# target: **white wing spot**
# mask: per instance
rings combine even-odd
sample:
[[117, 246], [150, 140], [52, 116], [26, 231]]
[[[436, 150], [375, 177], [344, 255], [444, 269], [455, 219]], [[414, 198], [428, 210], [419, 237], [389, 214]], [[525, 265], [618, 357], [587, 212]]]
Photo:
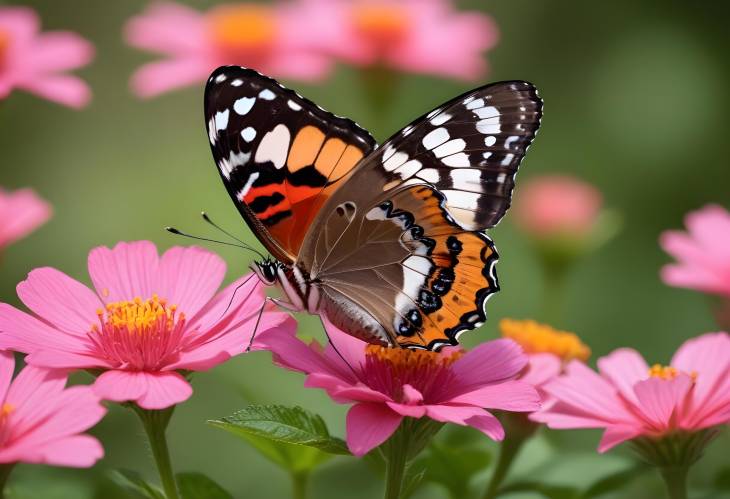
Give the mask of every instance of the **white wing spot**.
[[435, 126], [439, 126], [449, 121], [453, 116], [447, 113], [443, 113], [435, 117], [430, 120], [430, 123]]
[[244, 97], [235, 101], [233, 108], [236, 113], [240, 115], [246, 115], [252, 108], [256, 100], [256, 97]]
[[288, 152], [290, 140], [290, 130], [283, 124], [279, 124], [271, 131], [266, 133], [263, 137], [256, 152], [255, 163], [263, 163], [267, 161], [271, 161], [277, 169], [282, 168], [285, 164]]
[[228, 125], [230, 111], [227, 109], [221, 112], [217, 112], [214, 118], [215, 128], [216, 131], [220, 131], [226, 129]]
[[482, 192], [481, 184], [482, 184], [480, 171], [476, 169], [464, 168], [450, 170], [450, 175], [452, 182], [454, 188]]
[[485, 119], [487, 120], [482, 120], [476, 123], [476, 127], [477, 131], [485, 135], [490, 134], [499, 134], [501, 131], [501, 129], [498, 121], [494, 123], [494, 120], [490, 119]]
[[227, 79], [227, 78], [225, 74], [221, 74], [217, 76], [215, 80], [216, 83], [221, 83]]
[[388, 160], [383, 163], [383, 167], [386, 171], [391, 172], [395, 170], [402, 165], [408, 160], [408, 154], [401, 152], [397, 152], [391, 156]]
[[490, 147], [494, 145], [495, 144], [497, 140], [495, 136], [492, 135], [488, 135], [490, 136], [485, 137], [484, 141], [486, 146]]
[[479, 98], [481, 99], [476, 99], [471, 101], [466, 104], [466, 108], [470, 110], [481, 108], [485, 106], [485, 102], [484, 99]]
[[496, 107], [491, 106], [487, 106], [473, 111], [479, 118], [487, 119], [488, 118], [497, 118], [498, 121], [500, 114]]
[[398, 168], [393, 172], [397, 174], [404, 180], [409, 178], [416, 174], [420, 170], [422, 166], [421, 162], [415, 159], [406, 162]]
[[502, 165], [505, 166], [509, 165], [512, 161], [514, 157], [514, 154], [510, 153], [507, 153], [502, 161]]
[[289, 100], [288, 103], [289, 108], [290, 108], [295, 111], [300, 111], [302, 108], [302, 106], [292, 100]]
[[240, 79], [235, 79], [230, 82], [230, 84], [231, 86], [236, 87], [241, 86], [243, 83], [244, 82]]
[[276, 96], [271, 90], [267, 89], [263, 89], [259, 94], [258, 97], [265, 100], [273, 100]]
[[458, 138], [449, 141], [433, 149], [433, 154], [440, 158], [461, 152], [466, 147], [466, 143], [464, 139]]
[[246, 183], [242, 189], [237, 193], [237, 197], [242, 201], [252, 186], [259, 177], [261, 172], [254, 172], [250, 174], [250, 175]]
[[428, 182], [434, 184], [440, 181], [440, 175], [438, 170], [433, 168], [427, 168], [422, 170], [418, 173], [418, 177]]
[[440, 145], [446, 142], [450, 137], [447, 129], [442, 127], [433, 130], [424, 136], [422, 140], [423, 145], [426, 149], [431, 150]]
[[221, 158], [218, 165], [221, 172], [226, 178], [226, 179], [230, 180], [230, 176], [233, 171], [236, 167], [241, 166], [245, 164], [249, 161], [250, 157], [250, 153], [241, 152], [239, 153], [234, 153], [232, 150], [228, 158]]
[[255, 138], [257, 133], [255, 129], [254, 128], [249, 126], [249, 127], [244, 128], [241, 132], [241, 137], [247, 142], [251, 142]]
[[471, 166], [468, 155], [465, 153], [461, 152], [440, 159], [445, 166], [455, 167], [467, 167]]

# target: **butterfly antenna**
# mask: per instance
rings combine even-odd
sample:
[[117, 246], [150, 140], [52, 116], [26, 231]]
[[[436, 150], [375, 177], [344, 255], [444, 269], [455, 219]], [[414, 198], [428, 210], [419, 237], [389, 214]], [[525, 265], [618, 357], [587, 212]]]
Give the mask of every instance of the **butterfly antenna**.
[[344, 357], [337, 348], [335, 344], [332, 340], [323, 321], [320, 315], [320, 320], [322, 324], [325, 334], [329, 343], [332, 347], [335, 352], [340, 358], [348, 367], [357, 378], [358, 374], [351, 364]]
[[239, 243], [244, 247], [257, 254], [260, 258], [264, 259], [266, 257], [264, 255], [235, 236], [230, 232], [224, 229], [219, 225], [213, 221], [205, 211], [201, 211], [201, 215], [205, 222], [209, 224], [215, 228], [235, 241]]
[[[244, 286], [254, 277], [259, 277], [253, 272], [251, 275], [235, 288], [227, 306], [218, 319], [219, 321], [228, 313], [238, 291]], [[249, 298], [255, 289], [255, 286], [249, 294]]]
[[257, 332], [262, 316], [264, 310], [269, 300], [269, 297], [266, 297], [263, 304], [258, 313], [257, 318], [254, 329], [248, 344], [246, 348], [246, 353], [250, 352]]
[[224, 241], [217, 240], [194, 235], [186, 233], [181, 231], [176, 228], [167, 226], [169, 227], [165, 227], [165, 230], [173, 234], [192, 239], [220, 244], [223, 245], [231, 246], [243, 249], [252, 249], [240, 245]]

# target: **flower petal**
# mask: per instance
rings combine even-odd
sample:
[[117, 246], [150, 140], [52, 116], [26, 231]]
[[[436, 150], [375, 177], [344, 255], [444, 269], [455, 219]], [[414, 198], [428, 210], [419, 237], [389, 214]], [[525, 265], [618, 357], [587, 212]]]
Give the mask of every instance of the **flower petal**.
[[159, 259], [155, 245], [148, 241], [137, 241], [135, 242], [120, 242], [114, 248], [98, 247], [92, 250], [88, 257], [88, 271], [97, 292], [106, 303], [130, 300], [139, 297], [144, 300], [151, 298], [154, 293], [159, 293], [158, 288], [159, 284], [158, 275]]
[[191, 385], [177, 372], [160, 372], [156, 373], [145, 373], [147, 380], [147, 389], [146, 393], [136, 400], [141, 408], [153, 410], [163, 409], [183, 402], [189, 398], [193, 392]]
[[104, 450], [100, 442], [94, 437], [84, 434], [80, 434], [56, 439], [24, 451], [21, 449], [11, 449], [19, 461], [69, 467], [86, 468], [93, 466], [96, 462], [104, 456]]
[[25, 78], [17, 83], [19, 87], [46, 99], [62, 104], [75, 109], [79, 109], [85, 107], [91, 99], [91, 91], [89, 86], [81, 79], [77, 77], [68, 75], [35, 75], [31, 78]]
[[47, 267], [36, 269], [30, 272], [26, 280], [22, 281], [17, 287], [18, 295], [25, 305], [39, 316], [64, 331], [73, 335], [85, 337], [91, 326], [98, 322], [97, 311], [103, 306], [98, 298], [89, 288], [56, 269]]
[[160, 273], [159, 292], [160, 296], [166, 298], [169, 303], [177, 305], [179, 310], [189, 317], [193, 317], [213, 298], [220, 286], [225, 276], [226, 270], [226, 264], [219, 256], [212, 252], [194, 246], [192, 247], [174, 247], [165, 252], [161, 258], [159, 269]]
[[562, 367], [561, 359], [556, 355], [548, 353], [528, 354], [528, 365], [526, 370], [521, 373], [519, 379], [534, 386], [539, 387], [558, 376], [560, 374]]
[[347, 436], [348, 449], [356, 456], [361, 456], [383, 443], [396, 431], [403, 417], [382, 404], [360, 403], [353, 406], [348, 412], [346, 420]]
[[641, 434], [641, 428], [634, 426], [624, 426], [617, 425], [613, 426], [609, 426], [605, 431], [599, 444], [598, 452], [603, 453], [609, 450], [615, 446], [625, 441], [635, 438]]
[[9, 305], [0, 302], [0, 349], [8, 349], [25, 353], [33, 353], [43, 349], [54, 352], [78, 353], [80, 354], [89, 353], [90, 342], [75, 333], [67, 332], [56, 329], [44, 322]]
[[485, 410], [484, 413], [476, 416], [473, 416], [465, 421], [466, 424], [477, 429], [495, 441], [500, 441], [504, 439], [505, 434], [504, 429], [499, 421], [495, 416]]
[[452, 371], [459, 380], [458, 387], [459, 393], [464, 393], [484, 385], [515, 378], [527, 363], [528, 359], [518, 344], [508, 338], [484, 342], [468, 352], [452, 364]]
[[633, 388], [636, 383], [649, 377], [649, 367], [641, 355], [633, 349], [625, 348], [621, 348], [604, 357], [598, 359], [597, 363], [600, 373], [606, 378], [616, 387], [623, 397], [635, 404], [638, 404]]
[[471, 405], [482, 408], [521, 412], [531, 412], [540, 409], [540, 396], [537, 391], [532, 385], [520, 380], [513, 380], [486, 386], [458, 396], [449, 401], [450, 404], [460, 404]]
[[35, 38], [32, 44], [32, 49], [27, 52], [26, 62], [44, 73], [48, 73], [75, 69], [87, 64], [92, 60], [94, 53], [94, 48], [92, 44], [77, 34], [70, 32], [46, 32]]
[[666, 380], [658, 378], [650, 378], [636, 383], [634, 390], [638, 403], [637, 407], [641, 412], [657, 430], [662, 431], [676, 428], [679, 424], [679, 419], [681, 415], [681, 407], [689, 390], [692, 386], [692, 379], [683, 373], [672, 380]]
[[108, 368], [116, 367], [104, 358], [91, 354], [68, 352], [60, 350], [44, 350], [38, 349], [28, 354], [25, 360], [27, 364], [50, 369], [71, 369]]
[[6, 395], [14, 374], [15, 360], [13, 352], [4, 351], [0, 351], [0, 400], [5, 400]]
[[187, 58], [165, 60], [149, 63], [142, 66], [134, 72], [130, 84], [133, 91], [137, 96], [144, 98], [151, 98], [166, 92], [205, 81], [205, 79], [214, 68], [207, 64], [202, 59], [186, 57]]
[[141, 371], [109, 370], [98, 376], [93, 385], [94, 392], [102, 399], [117, 402], [135, 401], [143, 395], [147, 390], [147, 383], [146, 376]]

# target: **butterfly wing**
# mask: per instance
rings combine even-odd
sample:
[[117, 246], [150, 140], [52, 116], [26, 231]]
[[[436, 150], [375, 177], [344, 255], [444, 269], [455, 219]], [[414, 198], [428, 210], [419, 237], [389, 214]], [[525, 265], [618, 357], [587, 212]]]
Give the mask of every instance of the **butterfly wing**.
[[476, 327], [486, 320], [485, 301], [499, 289], [495, 269], [497, 254], [491, 240], [480, 231], [495, 225], [508, 209], [518, 167], [539, 126], [543, 106], [533, 85], [517, 81], [492, 84], [462, 95], [410, 124], [362, 161], [327, 200], [306, 239], [299, 259], [303, 267], [323, 283], [324, 308], [331, 321], [349, 332], [374, 343], [433, 349], [449, 344], [457, 344], [459, 333]]
[[282, 262], [291, 263], [296, 259], [307, 229], [325, 201], [357, 163], [377, 146], [370, 134], [348, 119], [337, 117], [271, 79], [252, 70], [236, 66], [224, 66], [213, 72], [206, 85], [204, 101], [206, 125], [213, 155], [226, 188], [245, 220], [269, 251]]

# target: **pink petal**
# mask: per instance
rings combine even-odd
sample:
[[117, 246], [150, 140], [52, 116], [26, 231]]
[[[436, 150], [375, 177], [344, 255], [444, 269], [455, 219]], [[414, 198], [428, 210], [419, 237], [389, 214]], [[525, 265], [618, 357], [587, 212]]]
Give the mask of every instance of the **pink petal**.
[[91, 101], [91, 91], [88, 85], [81, 79], [77, 77], [68, 75], [36, 75], [32, 78], [27, 78], [17, 84], [19, 87], [46, 99], [77, 109], [85, 107]]
[[519, 379], [536, 387], [539, 387], [558, 376], [562, 369], [562, 362], [560, 358], [555, 355], [547, 353], [539, 353], [535, 354], [528, 354], [528, 365], [525, 371], [522, 372]]
[[641, 434], [641, 429], [634, 426], [609, 426], [605, 431], [599, 444], [598, 451], [602, 454], [615, 446], [625, 441], [633, 439]]
[[40, 21], [37, 14], [33, 9], [26, 7], [11, 7], [5, 6], [0, 8], [0, 28], [10, 33], [13, 40], [20, 44], [24, 44], [33, 39], [40, 29]]
[[484, 413], [467, 419], [465, 422], [468, 426], [474, 427], [495, 441], [500, 441], [504, 439], [505, 433], [501, 424], [497, 418], [488, 412], [484, 411]]
[[[112, 249], [105, 247], [97, 247], [90, 252], [88, 258], [88, 271], [92, 281], [98, 293], [106, 303], [131, 300], [138, 297], [144, 300], [151, 298], [154, 293], [159, 293], [159, 259], [155, 245], [148, 241], [138, 241], [134, 242], [120, 242]], [[168, 298], [161, 295], [160, 298]]]
[[353, 406], [348, 412], [346, 421], [348, 449], [356, 456], [364, 455], [387, 440], [397, 429], [403, 417], [391, 410], [383, 404], [360, 403]]
[[730, 337], [727, 333], [721, 332], [719, 333], [709, 333], [687, 341], [678, 349], [671, 361], [672, 366], [689, 375], [697, 374], [692, 397], [696, 408], [698, 412], [715, 409], [715, 404], [730, 401]]
[[513, 380], [482, 387], [475, 390], [458, 396], [449, 401], [450, 404], [462, 404], [491, 409], [498, 409], [507, 411], [530, 412], [540, 409], [540, 396], [537, 391], [532, 385], [520, 380]]
[[425, 417], [427, 410], [426, 406], [420, 405], [411, 405], [389, 401], [385, 403], [391, 410], [398, 414], [402, 416], [416, 418], [420, 418]]
[[189, 317], [189, 324], [191, 329], [198, 329], [207, 331], [221, 323], [228, 325], [233, 318], [243, 316], [251, 316], [256, 315], [264, 304], [265, 294], [263, 285], [253, 273], [249, 273], [234, 281], [219, 292], [199, 311], [195, 315]]
[[188, 86], [198, 84], [204, 81], [208, 75], [214, 68], [204, 60], [195, 58], [164, 60], [146, 64], [135, 71], [130, 82], [133, 92], [138, 96], [144, 98], [155, 97], [163, 93]]
[[[49, 369], [70, 369], [111, 368], [116, 367], [105, 359], [92, 354], [70, 352], [59, 350], [44, 350], [38, 349], [28, 354], [25, 360], [28, 364]], [[44, 349], [44, 346], [39, 347]]]
[[12, 352], [4, 351], [0, 351], [0, 400], [4, 400], [13, 377], [15, 364], [14, 354]]
[[459, 380], [458, 387], [454, 387], [455, 395], [467, 392], [486, 384], [494, 383], [515, 377], [525, 366], [528, 360], [519, 345], [510, 339], [501, 339], [482, 343], [454, 362], [452, 366], [452, 371]]
[[102, 399], [117, 402], [135, 401], [144, 395], [147, 390], [147, 381], [144, 373], [138, 371], [108, 370], [98, 376], [93, 385], [94, 392]]
[[37, 319], [6, 304], [0, 304], [0, 349], [10, 349], [25, 353], [32, 353], [42, 349], [61, 352], [88, 353], [90, 344], [85, 336], [56, 329]]
[[[549, 428], [556, 429], [604, 428], [610, 425], [602, 415], [593, 414], [573, 405], [552, 399], [550, 405], [529, 415], [529, 420], [546, 424]], [[641, 425], [638, 421], [635, 425]]]
[[204, 15], [193, 9], [183, 5], [172, 2], [157, 2], [149, 5], [143, 14], [134, 17], [124, 26], [124, 37], [129, 44], [135, 47], [165, 54], [175, 54], [179, 55], [200, 52], [202, 47], [207, 46], [205, 34], [206, 27]]
[[9, 193], [5, 193], [0, 188], [0, 210], [3, 214], [4, 223], [0, 230], [0, 247], [26, 236], [50, 218], [52, 210], [51, 206], [31, 189], [22, 189]]
[[218, 255], [198, 247], [173, 247], [164, 253], [160, 260], [159, 273], [160, 271], [159, 292], [160, 296], [166, 298], [169, 303], [177, 305], [179, 310], [189, 317], [193, 317], [214, 297], [222, 282], [226, 272], [226, 264]]
[[707, 205], [701, 209], [690, 213], [686, 217], [685, 222], [690, 234], [707, 252], [708, 256], [721, 263], [728, 256], [730, 244], [730, 213], [722, 207], [718, 205]]
[[17, 294], [25, 305], [39, 316], [65, 332], [78, 336], [86, 336], [92, 325], [98, 322], [97, 312], [102, 306], [97, 296], [84, 285], [53, 268], [46, 267], [32, 270], [26, 280], [17, 285]]
[[48, 32], [40, 35], [33, 41], [32, 49], [27, 52], [26, 62], [32, 65], [40, 71], [47, 73], [70, 70], [84, 66], [92, 60], [94, 53], [94, 46], [79, 35], [69, 32]]
[[321, 81], [328, 76], [331, 71], [332, 65], [331, 59], [320, 54], [303, 52], [291, 52], [283, 51], [267, 62], [266, 67], [260, 70], [276, 75], [280, 78], [287, 78], [314, 82]]
[[25, 456], [19, 456], [19, 460], [27, 462], [41, 463], [56, 466], [85, 468], [93, 466], [96, 462], [104, 456], [104, 451], [100, 442], [95, 438], [89, 435], [81, 434], [66, 437], [51, 441], [31, 450], [29, 450]]
[[325, 389], [332, 398], [341, 403], [362, 402], [384, 402], [393, 400], [390, 397], [383, 393], [376, 391], [361, 383], [354, 385], [344, 385], [341, 379], [327, 374], [314, 373], [307, 376], [305, 387], [310, 388], [318, 388]]
[[689, 390], [692, 386], [692, 380], [687, 375], [681, 374], [676, 378], [672, 380], [665, 380], [658, 378], [650, 378], [635, 384], [634, 391], [639, 403], [637, 407], [656, 429], [661, 431], [678, 427], [681, 407]]
[[466, 421], [472, 417], [483, 415], [486, 411], [482, 408], [470, 406], [462, 406], [454, 405], [440, 404], [438, 405], [429, 405], [425, 406], [427, 416], [434, 420], [446, 423], [453, 423], [461, 425], [467, 425]]
[[403, 402], [409, 405], [416, 405], [422, 403], [424, 399], [423, 395], [415, 388], [409, 384], [404, 384], [402, 388]]
[[633, 349], [623, 348], [614, 351], [609, 355], [598, 359], [597, 364], [602, 375], [611, 383], [616, 387], [623, 397], [635, 404], [638, 403], [633, 388], [636, 383], [649, 377], [649, 367], [641, 355]]
[[147, 390], [145, 394], [137, 400], [137, 404], [144, 409], [163, 409], [183, 402], [189, 398], [193, 392], [191, 385], [177, 372], [162, 372], [158, 373], [146, 373], [147, 383]]
[[321, 316], [322, 322], [326, 330], [330, 342], [325, 349], [325, 355], [332, 361], [341, 361], [343, 357], [346, 362], [348, 371], [350, 367], [355, 368], [365, 363], [365, 349], [367, 345], [365, 342], [340, 330], [329, 321], [325, 316]]

